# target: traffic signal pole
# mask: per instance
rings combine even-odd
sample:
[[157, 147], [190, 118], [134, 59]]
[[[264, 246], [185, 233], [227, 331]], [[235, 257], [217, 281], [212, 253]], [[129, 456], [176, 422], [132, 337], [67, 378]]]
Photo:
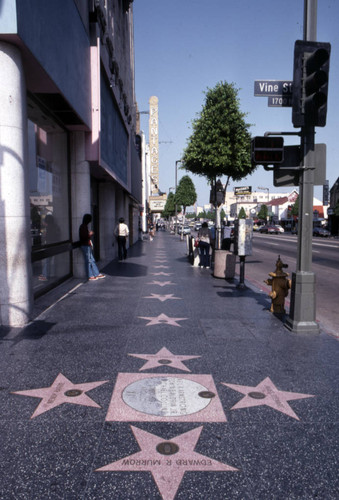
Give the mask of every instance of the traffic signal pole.
[[[315, 139], [315, 129], [313, 125], [305, 124], [301, 130], [301, 150], [303, 153], [303, 168], [300, 176], [299, 193], [298, 243], [297, 260], [296, 272], [292, 274], [292, 283], [290, 309], [290, 313], [285, 326], [295, 333], [319, 333], [319, 326], [316, 320], [316, 292], [315, 287], [316, 281], [314, 272], [312, 272], [312, 247], [313, 225], [313, 208], [314, 174], [313, 155]], [[317, 0], [304, 0], [304, 41], [316, 41], [317, 10]]]

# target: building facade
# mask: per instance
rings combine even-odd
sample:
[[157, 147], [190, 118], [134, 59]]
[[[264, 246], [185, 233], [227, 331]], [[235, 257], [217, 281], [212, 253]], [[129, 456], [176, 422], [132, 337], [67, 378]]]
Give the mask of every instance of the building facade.
[[84, 213], [92, 213], [93, 221], [95, 258], [103, 265], [116, 257], [117, 249], [113, 237], [113, 229], [119, 217], [123, 216], [130, 226], [130, 246], [138, 239], [142, 198], [141, 187], [141, 159], [136, 138], [136, 103], [134, 89], [133, 13], [131, 0], [39, 0], [31, 2], [23, 0], [1, 2], [0, 33], [0, 72], [7, 77], [0, 79], [0, 229], [2, 237], [0, 268], [1, 289], [0, 296], [0, 325], [20, 326], [29, 321], [34, 299], [71, 276], [85, 277], [83, 257], [78, 246], [78, 229]]

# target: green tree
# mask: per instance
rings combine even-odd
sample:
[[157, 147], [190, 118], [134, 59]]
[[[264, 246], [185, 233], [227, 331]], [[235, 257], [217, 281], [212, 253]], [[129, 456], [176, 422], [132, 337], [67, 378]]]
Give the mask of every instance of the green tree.
[[195, 188], [193, 183], [191, 179], [187, 174], [180, 179], [179, 184], [176, 191], [175, 198], [177, 204], [183, 206], [183, 211], [184, 217], [186, 212], [186, 208], [193, 205], [197, 201], [197, 196]]
[[245, 219], [247, 218], [246, 213], [244, 207], [241, 207], [239, 211], [238, 218], [239, 219]]
[[299, 214], [299, 197], [298, 197], [295, 202], [292, 206], [291, 211], [292, 216], [298, 216]]
[[226, 189], [230, 179], [237, 181], [251, 173], [256, 167], [251, 164], [250, 151], [251, 136], [248, 130], [250, 125], [245, 122], [246, 114], [241, 112], [239, 108], [238, 89], [232, 84], [225, 82], [220, 82], [212, 89], [208, 89], [205, 93], [205, 104], [199, 116], [192, 123], [193, 132], [182, 157], [184, 168], [192, 173], [207, 177], [210, 182], [223, 175], [227, 176]]
[[173, 193], [171, 191], [168, 195], [166, 203], [164, 209], [162, 213], [162, 216], [165, 217], [173, 216], [175, 213], [175, 197]]
[[268, 209], [267, 205], [263, 204], [262, 204], [259, 211], [258, 216], [258, 218], [266, 221], [268, 216]]

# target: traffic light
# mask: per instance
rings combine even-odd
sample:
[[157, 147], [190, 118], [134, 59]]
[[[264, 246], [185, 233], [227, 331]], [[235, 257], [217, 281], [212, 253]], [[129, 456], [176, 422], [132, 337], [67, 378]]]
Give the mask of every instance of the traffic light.
[[327, 103], [329, 68], [331, 45], [328, 43], [296, 40], [295, 44], [294, 55], [293, 88], [292, 105], [292, 122], [294, 127], [313, 126], [319, 126], [323, 127], [326, 125]]
[[278, 164], [283, 162], [284, 158], [284, 141], [283, 137], [261, 136], [257, 136], [252, 139], [251, 146], [251, 150], [252, 162], [255, 164], [267, 165], [268, 164]]

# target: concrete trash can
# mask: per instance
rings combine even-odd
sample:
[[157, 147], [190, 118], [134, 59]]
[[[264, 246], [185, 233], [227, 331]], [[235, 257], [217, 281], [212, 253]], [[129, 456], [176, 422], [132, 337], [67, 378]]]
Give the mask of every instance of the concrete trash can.
[[225, 250], [215, 250], [214, 267], [213, 276], [217, 278], [229, 279], [233, 279], [235, 275], [235, 271], [236, 257], [233, 253]]

